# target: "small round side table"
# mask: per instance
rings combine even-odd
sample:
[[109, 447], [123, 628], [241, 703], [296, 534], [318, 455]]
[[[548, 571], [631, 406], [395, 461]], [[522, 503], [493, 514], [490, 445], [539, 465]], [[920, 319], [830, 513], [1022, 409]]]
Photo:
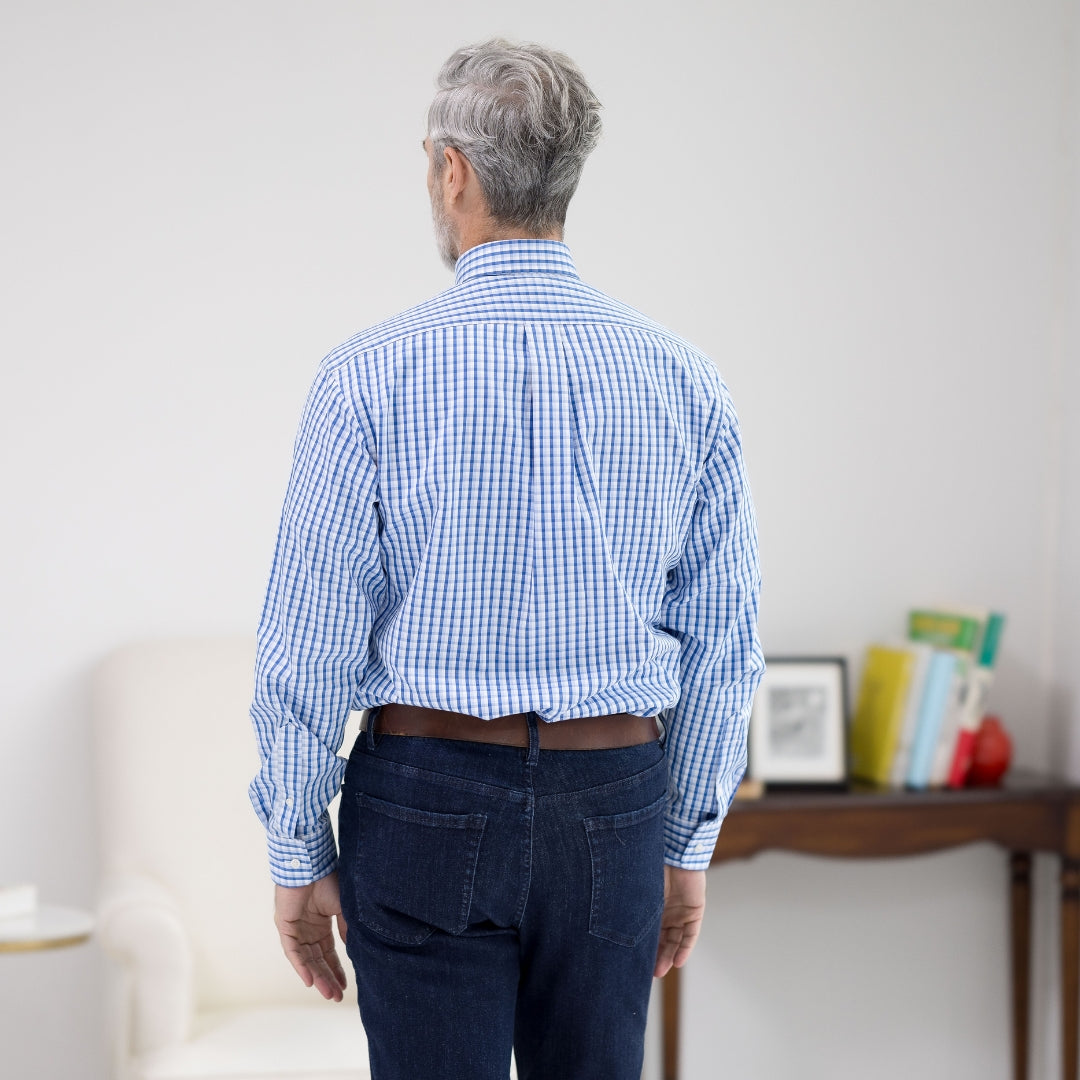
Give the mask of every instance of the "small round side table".
[[30, 914], [0, 918], [0, 953], [43, 950], [80, 944], [88, 940], [93, 930], [94, 918], [89, 912], [63, 906], [43, 905]]

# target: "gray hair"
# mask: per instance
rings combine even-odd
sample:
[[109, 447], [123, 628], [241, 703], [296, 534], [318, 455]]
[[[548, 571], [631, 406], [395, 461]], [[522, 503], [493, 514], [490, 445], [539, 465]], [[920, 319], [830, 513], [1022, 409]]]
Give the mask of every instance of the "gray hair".
[[433, 148], [436, 176], [441, 171], [447, 146], [459, 150], [470, 162], [495, 221], [541, 234], [563, 227], [569, 202], [577, 187], [586, 158], [597, 143], [601, 131], [600, 105], [577, 66], [565, 55], [534, 44], [514, 45], [499, 38], [457, 50], [445, 63], [437, 78], [438, 91], [428, 111], [428, 135]]

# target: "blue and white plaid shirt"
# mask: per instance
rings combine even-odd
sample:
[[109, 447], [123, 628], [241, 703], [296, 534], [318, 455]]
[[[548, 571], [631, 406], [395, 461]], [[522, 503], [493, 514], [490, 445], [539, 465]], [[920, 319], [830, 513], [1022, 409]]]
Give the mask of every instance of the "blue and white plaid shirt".
[[394, 701], [492, 718], [532, 710], [548, 721], [614, 712], [663, 716], [672, 781], [666, 824], [666, 862], [687, 868], [705, 868], [745, 765], [748, 714], [764, 665], [756, 628], [760, 582], [755, 521], [736, 417], [727, 389], [712, 362], [662, 327], [582, 282], [564, 243], [511, 239], [475, 246], [458, 259], [454, 288], [340, 345], [320, 365], [302, 417], [259, 632], [253, 719], [262, 761], [248, 794], [267, 834], [272, 879], [281, 885], [304, 885], [336, 869], [336, 846], [326, 808], [341, 786], [346, 761], [338, 756], [348, 712]]

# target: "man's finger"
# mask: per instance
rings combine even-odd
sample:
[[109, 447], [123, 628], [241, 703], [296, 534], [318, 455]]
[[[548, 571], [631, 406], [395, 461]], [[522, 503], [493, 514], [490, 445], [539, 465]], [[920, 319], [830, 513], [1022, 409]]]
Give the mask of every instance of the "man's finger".
[[325, 997], [340, 1000], [340, 996], [346, 985], [345, 975], [336, 951], [332, 946], [327, 951], [318, 943], [301, 943], [292, 938], [283, 937], [282, 944], [287, 957], [294, 968], [300, 976], [306, 987], [314, 986]]
[[699, 935], [701, 922], [696, 921], [687, 924], [683, 927], [679, 944], [673, 960], [674, 966], [681, 967], [686, 963]]
[[336, 974], [325, 958], [321, 957], [309, 964], [314, 976], [314, 983], [317, 990], [325, 999], [341, 1000], [342, 987]]
[[341, 961], [335, 949], [330, 952], [329, 957], [330, 964], [340, 989], [343, 991], [347, 986], [347, 980], [345, 971]]
[[309, 987], [313, 985], [314, 977], [308, 966], [293, 949], [286, 946], [285, 951], [288, 960], [303, 982], [305, 986]]
[[676, 957], [678, 948], [680, 944], [682, 935], [680, 927], [663, 928], [658, 948], [656, 963], [654, 969], [654, 976], [658, 978], [663, 977], [671, 968]]
[[317, 978], [318, 988], [324, 997], [332, 997], [336, 1000], [340, 1000], [345, 986], [344, 974], [341, 968], [340, 961], [334, 952], [321, 954], [313, 963]]

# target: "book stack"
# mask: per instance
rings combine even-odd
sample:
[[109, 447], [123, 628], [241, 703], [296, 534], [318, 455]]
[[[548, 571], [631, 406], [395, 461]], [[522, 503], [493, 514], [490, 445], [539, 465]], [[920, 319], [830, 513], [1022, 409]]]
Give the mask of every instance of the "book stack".
[[906, 641], [869, 646], [851, 728], [851, 769], [853, 776], [879, 785], [922, 790], [931, 787], [963, 788], [971, 762], [976, 732], [985, 710], [1004, 624], [1004, 616], [998, 612], [919, 609], [909, 612]]

